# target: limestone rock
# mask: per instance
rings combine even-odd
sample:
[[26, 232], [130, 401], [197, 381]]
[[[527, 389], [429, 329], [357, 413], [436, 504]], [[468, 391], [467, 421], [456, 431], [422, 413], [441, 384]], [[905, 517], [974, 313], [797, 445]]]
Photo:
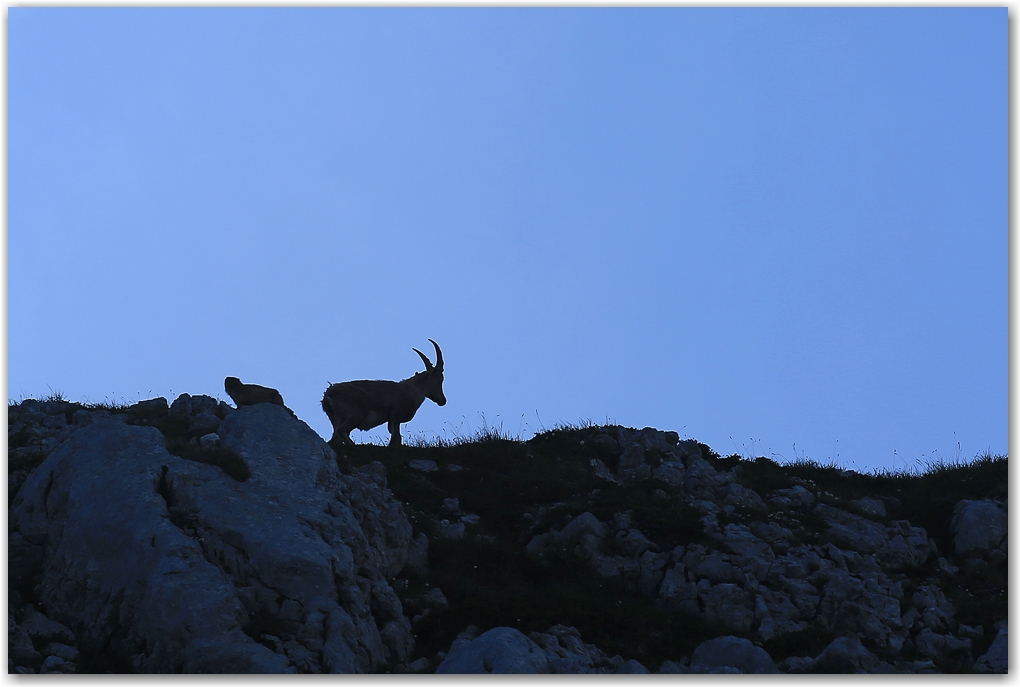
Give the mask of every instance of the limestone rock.
[[923, 658], [938, 659], [953, 655], [970, 654], [972, 643], [970, 639], [960, 639], [950, 634], [939, 634], [926, 626], [914, 639], [914, 644], [917, 655]]
[[774, 508], [780, 510], [791, 510], [811, 506], [815, 501], [815, 497], [811, 492], [801, 485], [797, 485], [790, 488], [775, 490], [769, 500], [769, 505]]
[[734, 636], [723, 636], [703, 642], [694, 651], [691, 656], [691, 668], [703, 667], [706, 671], [726, 667], [734, 668], [737, 672], [749, 674], [774, 673], [779, 672], [773, 660], [765, 650], [755, 646], [747, 639]]
[[690, 615], [698, 615], [700, 608], [698, 601], [698, 591], [696, 583], [687, 581], [684, 571], [686, 567], [681, 563], [677, 563], [674, 567], [667, 569], [660, 587], [657, 600], [658, 605], [667, 611], [680, 612]]
[[891, 570], [904, 570], [923, 566], [934, 552], [934, 545], [923, 528], [917, 527], [912, 527], [907, 520], [896, 521], [886, 531], [887, 539], [875, 554], [885, 567]]
[[[370, 672], [386, 661], [402, 662], [414, 647], [408, 622], [388, 581], [405, 565], [411, 541], [411, 527], [385, 485], [385, 469], [372, 464], [345, 476], [338, 471], [334, 452], [309, 428], [278, 405], [262, 404], [232, 412], [220, 425], [221, 444], [245, 459], [252, 474], [243, 484], [228, 477], [218, 468], [169, 455], [158, 430], [100, 418], [71, 434], [26, 481], [11, 508], [11, 559], [30, 560], [35, 547], [42, 551], [39, 594], [47, 615], [72, 629], [82, 651], [109, 650], [123, 657], [139, 672], [264, 672], [323, 671]], [[281, 654], [252, 639], [245, 631], [256, 616], [288, 636]], [[182, 394], [169, 412], [184, 414], [195, 401]]]
[[707, 461], [700, 457], [692, 456], [687, 460], [684, 481], [684, 490], [694, 498], [712, 501], [715, 497], [716, 490], [733, 481], [732, 472], [720, 473]]
[[768, 512], [768, 507], [760, 496], [753, 490], [735, 482], [732, 482], [722, 487], [718, 492], [718, 499], [725, 505], [732, 506], [761, 514]]
[[560, 530], [556, 530], [533, 537], [526, 547], [524, 552], [529, 556], [536, 559], [542, 558], [549, 547], [554, 547], [571, 551], [584, 558], [596, 562], [601, 555], [608, 530], [605, 524], [601, 522], [590, 512], [585, 512], [572, 520]]
[[30, 608], [20, 624], [21, 628], [29, 635], [35, 644], [44, 644], [48, 642], [56, 642], [75, 643], [75, 637], [71, 630], [62, 624], [52, 620], [35, 610]]
[[683, 483], [685, 472], [683, 464], [678, 461], [668, 461], [664, 462], [652, 471], [652, 476], [656, 479], [660, 480], [673, 487], [679, 487]]
[[704, 611], [704, 616], [707, 622], [722, 626], [733, 632], [746, 633], [750, 631], [755, 619], [755, 603], [752, 595], [735, 584], [729, 583], [722, 583], [710, 586], [705, 579], [698, 586], [699, 595]]
[[[138, 417], [150, 420], [165, 417], [168, 413], [169, 408], [167, 399], [163, 397], [158, 397], [153, 399], [140, 401], [129, 408], [129, 411]], [[76, 411], [79, 412], [89, 412], [87, 411]]]
[[886, 534], [885, 529], [882, 525], [862, 517], [825, 504], [819, 504], [814, 508], [814, 513], [825, 520], [829, 536], [842, 548], [848, 549], [862, 553], [874, 553], [886, 544]]
[[933, 585], [921, 585], [911, 597], [912, 604], [918, 613], [917, 624], [936, 632], [945, 631], [954, 625], [955, 610], [952, 604], [945, 596], [941, 589]]
[[963, 556], [974, 555], [985, 555], [1000, 544], [1006, 536], [1007, 528], [1007, 519], [1004, 511], [991, 501], [962, 500], [955, 506], [953, 519], [950, 526], [951, 531], [954, 535], [954, 543], [957, 555]]
[[549, 662], [550, 672], [558, 674], [585, 674], [615, 672], [619, 669], [622, 659], [616, 663], [595, 646], [583, 642], [577, 629], [569, 626], [555, 625], [544, 633], [532, 632], [529, 637], [546, 652]]
[[819, 604], [816, 621], [832, 632], [849, 635], [858, 635], [871, 641], [891, 653], [896, 653], [902, 648], [906, 633], [901, 620], [900, 607], [902, 592], [899, 582], [893, 582], [881, 573], [865, 573], [857, 576], [841, 569], [826, 571], [826, 581]]
[[625, 483], [632, 483], [645, 480], [651, 477], [652, 472], [650, 467], [645, 461], [645, 449], [639, 444], [631, 444], [625, 448], [619, 459], [619, 463], [616, 471], [617, 477]]
[[47, 656], [57, 656], [67, 662], [72, 663], [78, 660], [80, 653], [75, 647], [60, 643], [55, 642], [46, 645], [41, 653]]
[[445, 520], [440, 523], [441, 530], [439, 535], [446, 540], [455, 541], [463, 539], [466, 532], [466, 525], [462, 522], [451, 523]]
[[641, 663], [633, 659], [628, 659], [621, 666], [614, 671], [617, 674], [647, 674], [651, 672]]
[[507, 627], [496, 627], [482, 634], [476, 638], [451, 649], [446, 658], [436, 670], [436, 674], [529, 673], [550, 673], [549, 661], [545, 652], [533, 641], [516, 629]]
[[874, 519], [886, 517], [886, 508], [882, 501], [868, 497], [863, 498], [852, 501], [852, 505], [854, 505], [862, 515]]
[[409, 545], [406, 561], [407, 566], [415, 575], [422, 576], [427, 574], [429, 567], [428, 550], [429, 552], [428, 536], [420, 531]]
[[691, 671], [689, 666], [687, 657], [685, 657], [680, 661], [672, 661], [670, 660], [664, 661], [656, 672], [660, 674], [689, 674]]
[[722, 546], [730, 552], [741, 559], [745, 559], [768, 562], [775, 560], [775, 556], [771, 548], [766, 542], [754, 535], [748, 527], [732, 523], [725, 526], [723, 534]]
[[990, 673], [1008, 673], [1008, 626], [1004, 623], [1002, 627], [998, 632], [992, 644], [986, 653], [977, 659], [975, 663], [975, 672]]
[[866, 649], [857, 637], [838, 637], [829, 644], [814, 661], [811, 672], [826, 673], [856, 673], [869, 672], [879, 664], [879, 658]]
[[192, 416], [190, 423], [190, 431], [195, 435], [200, 436], [217, 432], [220, 425], [220, 419], [210, 411], [204, 411]]
[[27, 632], [16, 623], [13, 617], [9, 615], [8, 653], [9, 659], [19, 666], [39, 665], [43, 657], [35, 648]]

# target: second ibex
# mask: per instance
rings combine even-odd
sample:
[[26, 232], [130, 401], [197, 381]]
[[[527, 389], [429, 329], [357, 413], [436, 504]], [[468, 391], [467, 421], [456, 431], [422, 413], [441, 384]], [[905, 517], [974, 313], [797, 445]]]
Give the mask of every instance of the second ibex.
[[322, 407], [333, 427], [334, 433], [329, 443], [337, 449], [336, 441], [353, 446], [350, 433], [353, 429], [368, 430], [385, 423], [391, 435], [390, 446], [401, 445], [400, 424], [411, 420], [427, 397], [441, 407], [447, 403], [442, 387], [444, 363], [442, 353], [438, 344], [429, 338], [436, 350], [436, 362], [434, 366], [425, 354], [413, 349], [422, 359], [427, 369], [401, 381], [375, 380], [359, 380], [333, 384], [328, 387], [322, 400]]

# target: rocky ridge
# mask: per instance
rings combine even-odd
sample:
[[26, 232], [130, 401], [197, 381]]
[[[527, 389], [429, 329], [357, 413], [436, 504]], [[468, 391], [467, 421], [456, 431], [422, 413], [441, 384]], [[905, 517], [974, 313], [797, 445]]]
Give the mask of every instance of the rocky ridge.
[[[69, 672], [78, 655], [101, 655], [132, 672], [375, 672], [381, 665], [406, 660], [413, 646], [409, 623], [389, 582], [404, 567], [413, 544], [410, 525], [386, 488], [384, 472], [377, 463], [342, 475], [332, 450], [310, 429], [276, 405], [262, 404], [231, 412], [213, 426], [200, 410], [186, 415], [204, 438], [217, 429], [216, 444], [242, 458], [252, 473], [243, 483], [226, 475], [220, 468], [171, 455], [158, 428], [127, 424], [140, 415], [75, 415], [71, 431], [23, 482], [10, 508], [9, 567], [12, 580], [33, 580], [35, 586], [22, 592], [36, 596], [45, 616], [13, 590], [9, 634], [23, 651], [10, 653], [14, 671], [38, 665], [41, 672]], [[51, 645], [52, 655], [68, 654], [61, 665], [30, 652], [20, 629], [36, 644], [56, 639], [77, 651]], [[33, 622], [59, 631], [32, 634]]]
[[[14, 672], [136, 671], [141, 672], [651, 672], [1006, 672], [1006, 618], [962, 622], [952, 589], [1006, 568], [1006, 499], [964, 498], [955, 502], [939, 542], [923, 527], [911, 523], [896, 497], [875, 494], [840, 499], [811, 480], [793, 476], [780, 485], [756, 485], [747, 475], [768, 465], [719, 457], [704, 445], [669, 432], [608, 427], [579, 431], [570, 448], [579, 476], [572, 502], [536, 499], [509, 522], [467, 485], [497, 474], [472, 461], [470, 447], [455, 456], [367, 447], [339, 457], [306, 424], [268, 403], [236, 410], [214, 398], [184, 394], [172, 403], [157, 398], [123, 409], [90, 409], [62, 401], [27, 401], [9, 408], [9, 671]], [[455, 636], [448, 650], [420, 656], [429, 636], [441, 636], [444, 619], [455, 616], [461, 597], [448, 582], [439, 590], [436, 552], [492, 545], [512, 531], [520, 560], [539, 572], [573, 560], [624, 600], [707, 633], [704, 640], [653, 665], [603, 652], [572, 625], [556, 623], [535, 628], [472, 625]], [[658, 528], [624, 499], [628, 493], [680, 516]], [[809, 654], [796, 651], [810, 634], [827, 640]], [[542, 446], [519, 442], [522, 461]]]

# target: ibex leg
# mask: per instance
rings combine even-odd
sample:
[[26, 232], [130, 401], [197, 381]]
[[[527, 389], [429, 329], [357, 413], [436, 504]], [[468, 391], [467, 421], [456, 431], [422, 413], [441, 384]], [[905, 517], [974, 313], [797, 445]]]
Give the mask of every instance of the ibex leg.
[[389, 444], [391, 446], [398, 446], [402, 444], [400, 432], [400, 422], [391, 420], [388, 424], [388, 427], [391, 437]]

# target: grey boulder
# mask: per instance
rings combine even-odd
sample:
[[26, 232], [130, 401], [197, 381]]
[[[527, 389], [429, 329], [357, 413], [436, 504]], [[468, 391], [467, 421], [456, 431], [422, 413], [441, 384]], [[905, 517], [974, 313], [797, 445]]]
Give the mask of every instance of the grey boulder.
[[985, 654], [978, 658], [975, 664], [975, 672], [988, 673], [1008, 673], [1008, 626], [1004, 623], [988, 650]]
[[377, 463], [343, 476], [332, 451], [311, 429], [277, 405], [261, 404], [232, 412], [220, 427], [221, 444], [247, 461], [252, 477], [239, 483], [218, 468], [170, 455], [159, 430], [100, 419], [70, 435], [27, 479], [10, 510], [10, 565], [39, 575], [38, 593], [45, 615], [72, 629], [82, 652], [109, 651], [124, 658], [136, 672], [372, 672], [385, 662], [403, 662], [414, 648], [409, 624], [388, 582], [406, 563], [412, 527], [385, 486], [385, 470]]
[[839, 637], [832, 641], [815, 660], [812, 672], [823, 673], [857, 673], [868, 672], [879, 663], [879, 658], [865, 648], [858, 637]]
[[1005, 512], [992, 501], [961, 500], [955, 507], [950, 529], [954, 535], [954, 543], [957, 555], [964, 556], [986, 554], [999, 545], [1007, 534], [1007, 518]]
[[550, 669], [548, 657], [541, 647], [518, 630], [507, 627], [497, 627], [486, 632], [474, 639], [454, 646], [449, 654], [437, 669], [435, 673], [454, 674], [474, 674], [493, 673], [509, 674], [532, 673], [549, 673]]
[[732, 668], [742, 673], [750, 674], [779, 673], [778, 669], [770, 656], [764, 649], [754, 646], [750, 640], [733, 636], [723, 636], [703, 642], [693, 652], [691, 658], [691, 668], [701, 669], [707, 672], [722, 668]]

